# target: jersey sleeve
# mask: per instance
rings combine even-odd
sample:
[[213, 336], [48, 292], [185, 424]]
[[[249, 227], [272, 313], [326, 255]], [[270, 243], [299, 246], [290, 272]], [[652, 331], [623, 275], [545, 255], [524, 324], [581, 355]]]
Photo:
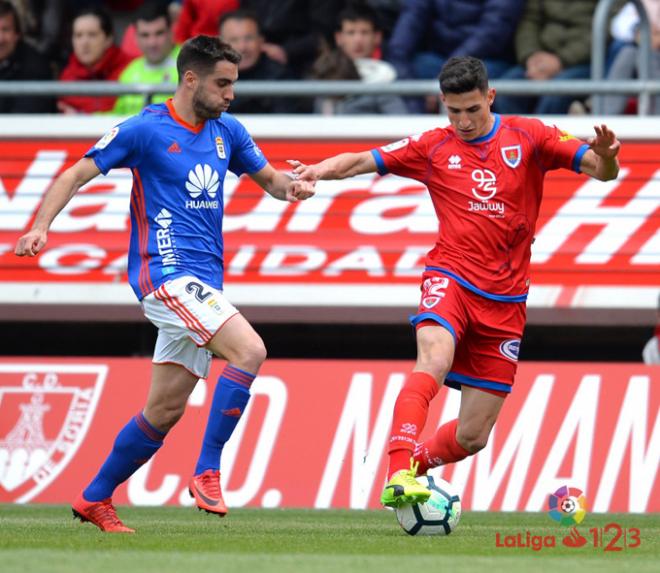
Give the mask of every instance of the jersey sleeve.
[[235, 120], [232, 129], [233, 140], [232, 149], [229, 165], [229, 170], [239, 176], [245, 173], [251, 174], [257, 172], [267, 165], [267, 161], [263, 153], [253, 140], [243, 125], [239, 122]]
[[429, 171], [429, 142], [432, 132], [426, 132], [420, 135], [408, 137], [376, 149], [372, 149], [371, 152], [376, 162], [378, 172], [382, 175], [389, 173], [411, 178], [421, 181], [425, 181]]
[[537, 141], [537, 148], [541, 155], [542, 162], [545, 168], [549, 170], [561, 168], [571, 169], [576, 172], [580, 173], [580, 165], [583, 155], [589, 149], [589, 145], [568, 133], [559, 129], [555, 126], [549, 126], [539, 122], [539, 129], [535, 130]]
[[121, 167], [131, 168], [137, 166], [143, 150], [143, 143], [146, 131], [143, 124], [138, 117], [133, 117], [114, 127], [109, 131], [89, 150], [85, 153], [85, 157], [90, 157], [105, 176], [111, 169]]

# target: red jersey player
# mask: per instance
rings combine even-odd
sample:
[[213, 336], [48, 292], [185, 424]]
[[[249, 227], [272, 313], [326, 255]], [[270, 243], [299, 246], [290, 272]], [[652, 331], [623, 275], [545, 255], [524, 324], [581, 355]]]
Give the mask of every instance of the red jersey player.
[[[560, 168], [572, 169], [600, 180], [616, 179], [619, 168], [617, 157], [620, 145], [614, 133], [604, 125], [595, 127], [595, 137], [587, 144], [538, 120], [513, 116], [505, 117], [490, 113], [496, 91], [489, 87], [484, 63], [470, 56], [449, 59], [440, 74], [441, 98], [452, 124], [366, 152], [341, 154], [310, 166], [292, 162], [299, 178], [306, 180], [339, 179], [370, 172], [391, 173], [415, 179], [427, 185], [440, 223], [436, 244], [427, 255], [418, 314], [411, 321], [416, 328], [417, 360], [395, 403], [389, 450], [389, 481], [380, 498], [386, 507], [427, 500], [430, 494], [414, 477], [438, 465], [456, 462], [483, 449], [507, 394], [511, 391], [525, 319], [531, 245], [542, 195], [545, 172]], [[416, 441], [426, 421], [429, 403], [443, 384], [462, 390], [459, 417], [440, 427], [434, 436], [421, 444]]]

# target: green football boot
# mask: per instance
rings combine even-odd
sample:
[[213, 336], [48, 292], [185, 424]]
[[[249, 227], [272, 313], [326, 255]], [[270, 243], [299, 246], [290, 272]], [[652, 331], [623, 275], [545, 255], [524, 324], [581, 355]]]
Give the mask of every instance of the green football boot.
[[416, 474], [419, 462], [415, 463], [411, 457], [411, 465], [409, 470], [401, 470], [395, 473], [385, 487], [380, 498], [381, 504], [387, 507], [397, 508], [405, 504], [424, 503], [431, 497], [431, 491], [416, 480]]

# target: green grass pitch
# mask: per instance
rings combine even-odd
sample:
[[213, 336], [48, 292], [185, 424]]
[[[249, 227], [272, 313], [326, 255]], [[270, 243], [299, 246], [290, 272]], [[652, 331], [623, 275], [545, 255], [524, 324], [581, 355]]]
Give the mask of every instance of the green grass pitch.
[[[589, 514], [578, 529], [586, 537], [590, 528], [617, 522], [624, 527], [637, 527], [641, 533], [641, 545], [635, 549], [607, 552], [589, 545], [576, 549], [564, 547], [559, 540], [569, 531], [552, 522], [546, 514], [465, 512], [456, 531], [447, 537], [410, 537], [400, 529], [391, 511], [233, 509], [224, 520], [189, 508], [118, 508], [122, 520], [139, 531], [134, 535], [101, 534], [94, 526], [73, 520], [67, 506], [32, 505], [28, 506], [0, 505], [0, 570], [4, 573], [63, 572], [162, 573], [272, 572], [405, 573], [424, 571], [448, 573], [477, 572], [568, 572], [575, 573], [621, 571], [660, 572], [660, 514]], [[557, 535], [558, 546], [536, 552], [529, 548], [496, 548], [496, 535], [525, 535], [528, 530], [533, 535]]]

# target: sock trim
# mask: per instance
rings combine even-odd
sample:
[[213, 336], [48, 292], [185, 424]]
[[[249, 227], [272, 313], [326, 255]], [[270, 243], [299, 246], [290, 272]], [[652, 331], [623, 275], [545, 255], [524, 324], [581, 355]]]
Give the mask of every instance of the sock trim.
[[158, 442], [162, 442], [166, 434], [158, 430], [150, 424], [142, 412], [140, 412], [134, 418], [138, 427], [147, 437], [153, 441]]
[[252, 374], [242, 370], [236, 367], [231, 365], [227, 365], [219, 377], [234, 382], [247, 388], [249, 388], [256, 377], [256, 374]]

